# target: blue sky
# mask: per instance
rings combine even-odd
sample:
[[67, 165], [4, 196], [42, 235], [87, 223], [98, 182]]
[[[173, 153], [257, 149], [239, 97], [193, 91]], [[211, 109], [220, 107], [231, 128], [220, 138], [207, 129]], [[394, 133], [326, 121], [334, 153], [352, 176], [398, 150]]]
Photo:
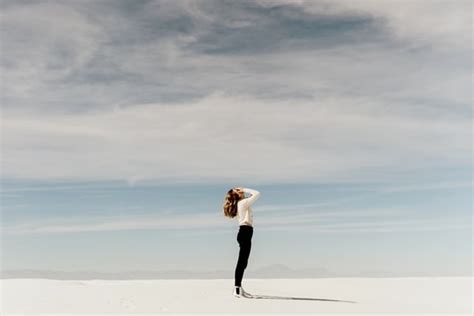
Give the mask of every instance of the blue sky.
[[103, 271], [182, 269], [233, 269], [237, 258], [236, 223], [223, 217], [221, 206], [226, 190], [239, 185], [259, 190], [263, 194], [254, 207], [255, 233], [249, 268], [281, 263], [293, 268], [325, 268], [332, 271], [370, 276], [374, 270], [404, 274], [471, 275], [472, 253], [472, 74], [471, 3], [467, 1], [356, 1], [78, 1], [2, 1], [2, 43], [2, 269], [86, 270]]

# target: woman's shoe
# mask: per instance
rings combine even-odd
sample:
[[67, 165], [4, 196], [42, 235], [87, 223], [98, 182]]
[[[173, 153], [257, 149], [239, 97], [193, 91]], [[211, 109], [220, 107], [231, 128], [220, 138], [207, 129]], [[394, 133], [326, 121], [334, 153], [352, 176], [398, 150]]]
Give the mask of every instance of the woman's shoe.
[[234, 288], [233, 295], [238, 298], [241, 298], [242, 296], [242, 288], [237, 286], [235, 287]]
[[252, 297], [252, 295], [244, 290], [240, 285], [240, 287], [236, 286], [234, 289], [233, 295], [236, 297], [240, 298], [244, 297], [248, 297], [248, 298]]

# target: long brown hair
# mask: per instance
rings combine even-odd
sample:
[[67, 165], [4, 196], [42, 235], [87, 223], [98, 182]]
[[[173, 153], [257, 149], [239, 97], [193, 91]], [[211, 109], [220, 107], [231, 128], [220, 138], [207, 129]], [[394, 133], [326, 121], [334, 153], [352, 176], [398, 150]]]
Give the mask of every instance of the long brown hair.
[[224, 199], [223, 208], [223, 212], [225, 217], [234, 218], [237, 214], [237, 202], [241, 199], [238, 193], [235, 192], [234, 189], [230, 189], [227, 193]]

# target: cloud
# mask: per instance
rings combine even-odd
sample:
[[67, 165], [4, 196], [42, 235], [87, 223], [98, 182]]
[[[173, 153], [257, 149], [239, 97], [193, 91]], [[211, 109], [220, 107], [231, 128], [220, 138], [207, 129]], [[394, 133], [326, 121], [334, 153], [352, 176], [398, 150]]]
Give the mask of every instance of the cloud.
[[[8, 106], [12, 101], [15, 106], [23, 106], [32, 102], [36, 93], [43, 90], [48, 90], [51, 85], [69, 75], [86, 67], [88, 62], [100, 48], [99, 44], [104, 35], [101, 29], [86, 17], [65, 4], [35, 2], [22, 6], [14, 6], [2, 11], [0, 16], [2, 28], [2, 75], [5, 79], [5, 89], [2, 89], [2, 96]], [[56, 97], [56, 102], [63, 102], [64, 99], [59, 101]]]
[[[266, 231], [292, 231], [312, 233], [377, 232], [441, 230], [470, 228], [471, 224], [466, 224], [465, 219], [452, 217], [446, 218], [428, 218], [406, 219], [407, 215], [418, 213], [412, 209], [392, 209], [376, 208], [370, 209], [332, 210], [324, 209], [320, 210], [303, 208], [296, 205], [287, 206], [287, 211], [269, 214], [266, 212], [255, 218], [259, 226], [259, 230]], [[178, 213], [168, 210], [165, 217], [161, 214], [152, 214], [109, 216], [92, 216], [85, 219], [79, 219], [74, 217], [41, 219], [34, 222], [8, 225], [2, 227], [3, 233], [8, 235], [51, 234], [94, 232], [103, 232], [127, 230], [182, 230], [189, 234], [221, 233], [229, 230], [231, 224], [236, 225], [235, 220], [225, 219], [219, 210], [214, 213]]]
[[348, 1], [314, 0], [258, 0], [259, 4], [268, 8], [284, 6], [291, 6], [302, 8], [304, 12], [317, 16], [323, 14], [334, 16], [365, 16], [371, 18], [394, 37], [403, 41], [410, 41], [413, 45], [420, 46], [428, 45], [432, 48], [446, 50], [470, 48], [471, 39], [472, 15], [472, 2], [468, 0], [456, 0], [452, 1], [434, 0], [427, 1], [421, 0], [386, 0], [382, 1], [374, 0]]
[[434, 167], [447, 164], [464, 165], [469, 163], [470, 151], [467, 141], [470, 135], [470, 120], [450, 121], [438, 118], [407, 117], [403, 115], [373, 111], [376, 105], [361, 104], [356, 108], [353, 100], [325, 100], [316, 105], [312, 102], [274, 102], [270, 104], [252, 99], [214, 95], [199, 102], [188, 105], [151, 104], [76, 115], [56, 115], [9, 117], [3, 122], [4, 140], [4, 174], [5, 178], [62, 179], [156, 179], [162, 181], [205, 180], [210, 181], [232, 179], [238, 180], [261, 179], [280, 181], [292, 179], [351, 179], [361, 171], [378, 168], [402, 171], [420, 167]]
[[429, 183], [421, 184], [410, 184], [398, 185], [381, 188], [379, 188], [379, 192], [404, 192], [408, 191], [411, 192], [415, 191], [432, 190], [455, 189], [460, 188], [465, 188], [472, 187], [473, 184], [472, 181], [448, 181], [446, 182]]
[[132, 185], [144, 180], [173, 181], [288, 181], [378, 179], [425, 168], [465, 168], [471, 165], [471, 68], [471, 52], [469, 3], [459, 1], [448, 2], [302, 1], [241, 1], [237, 2], [207, 1], [82, 1], [61, 3], [35, 2], [4, 2], [2, 8], [3, 128], [3, 174], [5, 178], [71, 180], [126, 180]]
[[[186, 102], [208, 96], [216, 91], [269, 99], [316, 99], [320, 96], [363, 95], [381, 99], [400, 97], [405, 102], [453, 103], [469, 104], [470, 71], [465, 67], [470, 61], [470, 40], [464, 42], [463, 48], [456, 49], [448, 42], [438, 43], [439, 33], [447, 34], [443, 39], [451, 40], [470, 35], [470, 16], [464, 2], [403, 2], [354, 2], [300, 1], [285, 3], [246, 1], [233, 2], [149, 1], [131, 3], [118, 1], [108, 2], [80, 1], [66, 4], [38, 2], [8, 6], [2, 14], [3, 37], [2, 64], [5, 69], [4, 101], [6, 111], [35, 111], [77, 112], [155, 102]], [[410, 42], [399, 42], [397, 33], [416, 34], [416, 41], [429, 41], [431, 45], [416, 47]], [[393, 28], [411, 31], [387, 32]], [[417, 14], [421, 5], [425, 14]]]

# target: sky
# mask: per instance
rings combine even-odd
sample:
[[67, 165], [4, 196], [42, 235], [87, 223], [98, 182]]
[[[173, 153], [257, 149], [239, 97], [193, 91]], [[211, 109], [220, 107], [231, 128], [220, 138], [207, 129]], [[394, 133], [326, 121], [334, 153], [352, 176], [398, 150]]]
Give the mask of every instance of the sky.
[[245, 1], [2, 1], [0, 5], [1, 45], [1, 204], [2, 270], [109, 271], [182, 269], [197, 270], [227, 269], [231, 279], [238, 254], [237, 221], [223, 217], [222, 206], [226, 191], [238, 185], [259, 190], [262, 195], [253, 207], [255, 228], [248, 270], [278, 265], [301, 271], [325, 269], [336, 274], [372, 276], [379, 272], [403, 275], [472, 275], [472, 5], [470, 1], [291, 1], [287, 0]]

